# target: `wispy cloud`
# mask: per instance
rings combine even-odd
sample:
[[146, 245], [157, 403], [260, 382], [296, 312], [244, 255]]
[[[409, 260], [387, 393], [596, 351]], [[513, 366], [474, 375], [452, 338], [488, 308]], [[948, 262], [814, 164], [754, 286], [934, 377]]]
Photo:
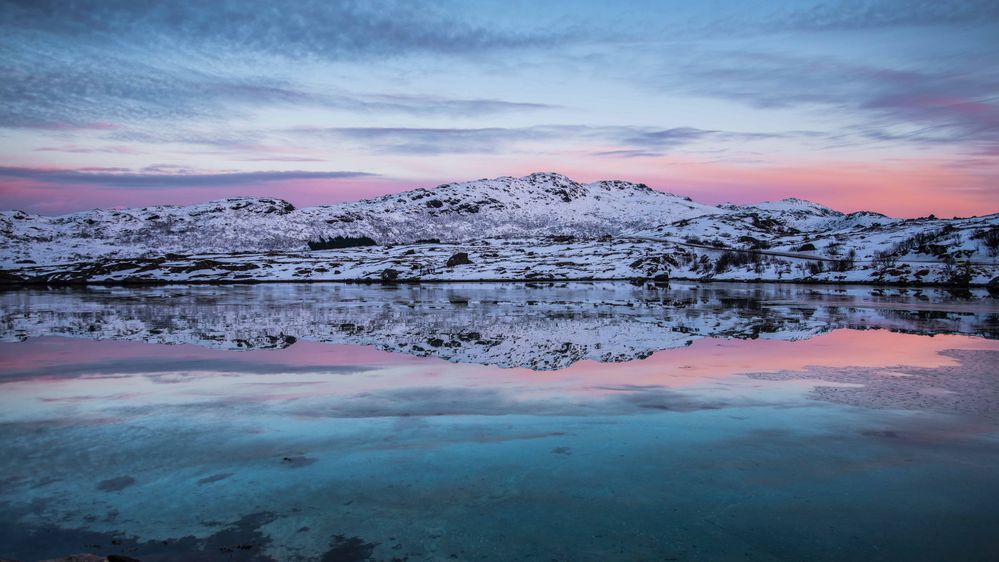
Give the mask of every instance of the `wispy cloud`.
[[[125, 191], [100, 187], [130, 185], [136, 202], [160, 186], [163, 201], [195, 198], [169, 186], [231, 186], [218, 192], [233, 192], [244, 182], [257, 182], [259, 191], [292, 190], [298, 174], [353, 174], [358, 172], [297, 172], [298, 162], [327, 162], [331, 170], [376, 169], [387, 176], [419, 182], [523, 172], [578, 162], [594, 177], [635, 176], [636, 170], [682, 159], [730, 165], [793, 168], [799, 162], [868, 162], [876, 158], [933, 157], [995, 179], [987, 160], [999, 151], [999, 5], [993, 0], [915, 2], [904, 0], [685, 3], [568, 1], [516, 4], [493, 0], [475, 2], [386, 0], [350, 1], [300, 0], [280, 7], [266, 0], [77, 0], [0, 0], [0, 165], [33, 166], [33, 179], [3, 175], [8, 202], [15, 187], [29, 206], [57, 205], [47, 198], [59, 181], [87, 186], [72, 204], [102, 194], [125, 198]], [[372, 194], [392, 182], [383, 176], [373, 182], [351, 182], [351, 195]], [[188, 161], [199, 170], [150, 171], [142, 168], [154, 162]], [[307, 181], [315, 199], [347, 196]], [[247, 172], [268, 161], [274, 172]], [[823, 183], [821, 178], [798, 178], [803, 186]], [[82, 163], [120, 170], [82, 170]], [[940, 184], [941, 195], [957, 189]]]
[[364, 143], [372, 150], [385, 153], [412, 154], [428, 154], [492, 153], [503, 150], [514, 150], [524, 143], [558, 139], [563, 145], [605, 143], [623, 147], [619, 150], [595, 152], [596, 155], [615, 156], [660, 155], [677, 148], [707, 140], [718, 142], [763, 140], [785, 136], [779, 133], [750, 133], [681, 127], [665, 129], [623, 126], [550, 125], [540, 125], [528, 127], [455, 128], [358, 127], [340, 128], [305, 127], [292, 129], [287, 132], [302, 135], [344, 139]]
[[152, 120], [209, 119], [244, 115], [253, 108], [264, 106], [311, 106], [354, 112], [397, 112], [410, 114], [470, 116], [543, 109], [551, 106], [537, 102], [395, 91], [355, 92], [315, 85], [315, 76], [303, 75], [290, 80], [276, 77], [289, 67], [318, 63], [376, 61], [423, 55], [467, 57], [498, 50], [563, 44], [572, 38], [565, 32], [521, 26], [513, 30], [475, 19], [446, 2], [411, 3], [402, 1], [340, 2], [301, 0], [284, 9], [262, 0], [175, 1], [171, 2], [82, 0], [70, 3], [46, 0], [24, 2], [7, 0], [0, 14], [0, 127], [61, 130], [92, 127], [94, 123], [109, 122], [118, 125]]
[[513, 128], [492, 127], [488, 128], [417, 128], [395, 127], [329, 127], [327, 128], [297, 128], [290, 131], [296, 134], [336, 139], [344, 139], [361, 142], [372, 150], [383, 153], [416, 154], [430, 155], [437, 154], [490, 153], [509, 148], [516, 143], [549, 138], [561, 127], [535, 127]]
[[78, 41], [106, 40], [110, 35], [126, 41], [169, 41], [177, 46], [197, 44], [294, 57], [348, 58], [392, 56], [416, 50], [433, 53], [466, 53], [499, 48], [512, 48], [550, 43], [560, 38], [560, 34], [526, 28], [512, 31], [481, 23], [448, 9], [452, 5], [442, 2], [410, 2], [391, 0], [364, 2], [330, 2], [319, 0], [300, 0], [285, 8], [264, 0], [218, 0], [206, 3], [195, 0], [176, 0], [172, 2], [84, 0], [68, 3], [52, 0], [31, 0], [6, 3], [0, 23], [10, 28], [75, 37]]
[[90, 146], [86, 146], [71, 144], [66, 145], [41, 147], [34, 149], [37, 152], [54, 152], [80, 154], [93, 154], [97, 153], [116, 154], [133, 154], [138, 151], [130, 146], [118, 145]]
[[833, 56], [797, 55], [755, 50], [751, 51], [705, 51], [692, 53], [685, 59], [670, 59], [653, 63], [658, 72], [644, 72], [631, 78], [640, 85], [690, 95], [723, 99], [753, 108], [773, 111], [808, 110], [842, 116], [843, 124], [828, 134], [856, 132], [856, 123], [863, 123], [863, 134], [853, 136], [852, 141], [862, 145], [865, 140], [884, 140], [890, 138], [897, 141], [947, 143], [973, 150], [999, 142], [999, 74], [983, 60], [969, 60], [944, 68], [898, 68], [848, 61]]
[[264, 183], [297, 180], [348, 179], [374, 176], [375, 174], [352, 171], [271, 171], [215, 173], [198, 173], [178, 172], [172, 168], [154, 167], [145, 171], [137, 172], [130, 170], [101, 168], [91, 169], [58, 170], [17, 167], [0, 167], [0, 178], [27, 180], [44, 184], [65, 185], [90, 185], [111, 188], [160, 188], [215, 187], [241, 185], [250, 186]]
[[622, 144], [630, 145], [643, 148], [647, 150], [658, 150], [660, 154], [672, 148], [705, 140], [709, 140], [715, 143], [734, 141], [741, 142], [798, 136], [799, 132], [781, 133], [735, 132], [731, 131], [709, 130], [690, 127], [677, 127], [668, 129], [635, 129], [634, 134], [621, 139]]
[[774, 15], [768, 22], [767, 27], [781, 30], [826, 31], [857, 30], [909, 26], [935, 26], [946, 25], [995, 24], [999, 19], [999, 4], [991, 0], [943, 0], [931, 2], [914, 2], [907, 0], [890, 0], [881, 2], [859, 1], [835, 2], [796, 6], [788, 12]]
[[52, 130], [117, 130], [126, 132], [147, 122], [176, 123], [192, 120], [211, 121], [231, 117], [245, 116], [258, 108], [315, 108], [365, 114], [397, 113], [418, 116], [476, 116], [553, 109], [549, 104], [482, 98], [461, 98], [431, 95], [352, 92], [343, 90], [322, 90], [265, 76], [207, 72], [193, 69], [178, 61], [150, 59], [156, 63], [132, 60], [109, 53], [94, 54], [92, 61], [63, 60], [59, 54], [31, 55], [20, 51], [12, 55], [0, 72], [0, 127]]

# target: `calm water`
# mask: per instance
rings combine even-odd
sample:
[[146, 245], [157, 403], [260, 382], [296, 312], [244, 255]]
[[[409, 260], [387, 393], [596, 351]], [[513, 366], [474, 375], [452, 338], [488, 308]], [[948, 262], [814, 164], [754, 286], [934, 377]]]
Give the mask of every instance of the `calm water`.
[[985, 293], [778, 285], [683, 285], [660, 288], [606, 283], [534, 286], [477, 284], [385, 287], [303, 285], [18, 291], [0, 293], [0, 558], [34, 560], [84, 552], [124, 554], [144, 560], [995, 560], [999, 553], [999, 304]]

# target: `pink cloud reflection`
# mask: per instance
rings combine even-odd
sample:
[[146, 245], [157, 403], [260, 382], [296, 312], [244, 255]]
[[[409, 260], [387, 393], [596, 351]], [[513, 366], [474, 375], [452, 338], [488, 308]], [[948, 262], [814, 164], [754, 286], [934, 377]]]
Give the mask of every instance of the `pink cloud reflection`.
[[[230, 359], [248, 363], [273, 366], [279, 378], [283, 365], [296, 371], [288, 374], [289, 380], [315, 380], [329, 366], [361, 366], [374, 369], [351, 375], [319, 378], [330, 387], [308, 389], [308, 393], [339, 393], [406, 386], [477, 387], [512, 387], [524, 392], [589, 393], [605, 385], [647, 385], [682, 387], [709, 384], [745, 373], [801, 370], [812, 366], [881, 368], [901, 366], [932, 367], [955, 364], [953, 360], [938, 353], [947, 349], [976, 349], [999, 350], [999, 341], [952, 335], [923, 336], [882, 331], [840, 329], [802, 341], [701, 339], [686, 347], [660, 351], [645, 359], [615, 365], [585, 360], [558, 371], [539, 372], [524, 368], [503, 368], [486, 365], [450, 363], [442, 359], [382, 351], [371, 347], [300, 341], [285, 349], [237, 351], [212, 349], [191, 345], [165, 345], [126, 341], [101, 341], [54, 337], [35, 338], [24, 342], [0, 344], [0, 372], [35, 370], [71, 365], [86, 371], [89, 364], [101, 365], [109, 361], [131, 360], [147, 362], [152, 373], [163, 360], [204, 360], [206, 367], [198, 376], [213, 376], [213, 361]], [[57, 375], [35, 379], [27, 384], [61, 384], [75, 378]], [[223, 374], [240, 378], [261, 376], [257, 374], [242, 375], [238, 371]], [[262, 375], [268, 382], [282, 380], [272, 375]], [[306, 367], [316, 367], [314, 374]]]

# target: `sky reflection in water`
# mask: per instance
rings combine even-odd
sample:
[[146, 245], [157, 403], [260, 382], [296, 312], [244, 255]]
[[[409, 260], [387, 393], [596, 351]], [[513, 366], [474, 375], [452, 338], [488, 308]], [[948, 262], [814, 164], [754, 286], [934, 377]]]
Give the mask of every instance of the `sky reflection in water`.
[[[802, 340], [702, 338], [642, 359], [609, 364], [583, 358], [562, 369], [544, 371], [453, 362], [366, 347], [299, 340], [284, 348], [237, 351], [196, 346], [35, 334], [22, 341], [0, 344], [0, 557], [31, 559], [81, 552], [122, 552], [144, 560], [194, 559], [268, 560], [513, 559], [986, 559], [999, 553], [992, 531], [999, 522], [999, 447], [995, 371], [999, 341], [957, 334], [924, 335], [840, 328]], [[990, 326], [995, 305], [981, 301], [974, 326]]]

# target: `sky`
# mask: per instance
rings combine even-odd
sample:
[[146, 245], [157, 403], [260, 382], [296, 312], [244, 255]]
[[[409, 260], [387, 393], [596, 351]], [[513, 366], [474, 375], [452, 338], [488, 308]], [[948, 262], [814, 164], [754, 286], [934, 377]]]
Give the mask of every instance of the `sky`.
[[300, 206], [340, 202], [455, 181], [555, 170], [581, 182], [623, 178], [708, 203], [747, 203], [798, 196], [844, 211], [873, 210], [900, 217], [981, 215], [999, 211], [999, 0], [796, 1], [458, 1], [62, 0], [0, 0], [0, 208], [52, 215], [94, 208], [196, 203], [231, 196], [277, 196]]

